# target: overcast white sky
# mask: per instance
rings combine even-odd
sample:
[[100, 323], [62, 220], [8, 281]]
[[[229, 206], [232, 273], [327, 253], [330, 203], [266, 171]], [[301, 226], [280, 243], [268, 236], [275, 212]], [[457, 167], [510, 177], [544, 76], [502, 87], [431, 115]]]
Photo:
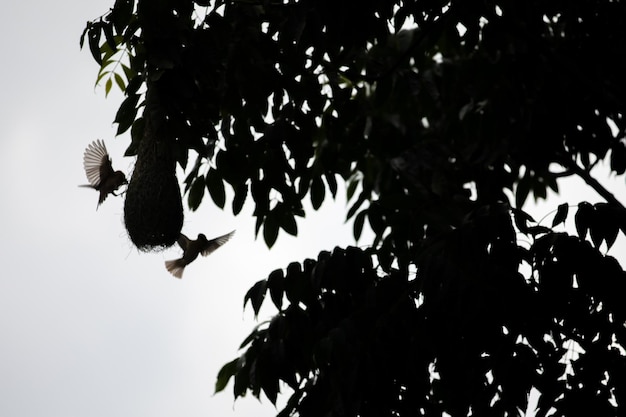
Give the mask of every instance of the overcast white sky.
[[96, 211], [97, 193], [76, 186], [87, 182], [82, 165], [83, 149], [95, 138], [104, 138], [116, 168], [128, 172], [134, 161], [121, 157], [128, 143], [127, 136], [116, 138], [112, 120], [122, 97], [113, 93], [105, 100], [103, 89], [93, 90], [97, 67], [87, 50], [79, 51], [79, 39], [86, 21], [104, 14], [113, 4], [113, 0], [68, 0], [59, 2], [39, 1], [6, 3], [0, 16], [2, 46], [0, 122], [1, 259], [4, 265], [0, 283], [0, 415], [14, 417], [123, 416], [272, 416], [276, 411], [267, 400], [261, 405], [255, 398], [234, 402], [230, 385], [224, 393], [213, 396], [215, 378], [220, 366], [236, 357], [238, 346], [255, 324], [251, 310], [242, 311], [243, 296], [253, 283], [290, 262], [316, 256], [319, 250], [352, 244], [349, 227], [344, 226], [344, 203], [308, 215], [306, 222], [300, 224], [301, 236], [298, 240], [283, 234], [274, 249], [269, 252], [262, 241], [254, 241], [254, 219], [248, 214], [234, 218], [230, 211], [222, 212], [208, 202], [197, 213], [187, 213], [183, 230], [192, 238], [201, 232], [211, 237], [237, 229], [234, 239], [207, 258], [201, 258], [188, 267], [181, 281], [168, 274], [162, 262], [180, 256], [178, 248], [155, 254], [142, 254], [133, 249], [122, 226], [123, 198], [110, 198]]
[[248, 399], [233, 402], [230, 385], [224, 393], [213, 396], [215, 377], [221, 365], [237, 356], [237, 347], [255, 324], [250, 309], [242, 313], [243, 296], [250, 286], [276, 268], [286, 267], [289, 262], [316, 256], [319, 250], [354, 244], [349, 226], [343, 225], [345, 202], [328, 205], [299, 224], [301, 232], [298, 239], [282, 234], [273, 251], [254, 239], [254, 221], [249, 211], [237, 218], [212, 207], [209, 198], [199, 212], [186, 214], [184, 230], [191, 238], [202, 232], [211, 238], [237, 228], [235, 238], [208, 258], [201, 258], [188, 267], [182, 281], [168, 275], [162, 262], [180, 255], [178, 248], [155, 254], [139, 254], [127, 239], [122, 221], [123, 199], [111, 197], [96, 211], [97, 193], [76, 186], [86, 182], [81, 159], [86, 145], [97, 137], [105, 140], [115, 167], [128, 172], [134, 161], [121, 157], [128, 142], [126, 137], [115, 138], [112, 120], [122, 97], [114, 93], [106, 100], [102, 89], [93, 90], [97, 67], [87, 50], [80, 51], [77, 42], [87, 20], [107, 12], [114, 0], [69, 0], [53, 2], [38, 0], [6, 4], [0, 16], [2, 47], [0, 121], [1, 258], [4, 266], [0, 284], [0, 416], [20, 417], [115, 416], [273, 416], [276, 411], [269, 403]]

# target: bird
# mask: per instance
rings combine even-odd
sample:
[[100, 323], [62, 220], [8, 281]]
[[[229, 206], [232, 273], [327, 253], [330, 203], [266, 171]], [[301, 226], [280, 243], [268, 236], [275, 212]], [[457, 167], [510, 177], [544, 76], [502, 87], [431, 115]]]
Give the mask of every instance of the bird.
[[110, 193], [116, 196], [115, 192], [119, 187], [128, 183], [125, 174], [121, 171], [114, 171], [111, 160], [103, 140], [95, 140], [85, 149], [83, 161], [86, 174], [89, 184], [81, 185], [83, 187], [88, 187], [99, 191], [98, 208]]
[[165, 267], [173, 276], [180, 279], [181, 278], [185, 267], [192, 262], [201, 254], [207, 256], [226, 243], [234, 235], [235, 231], [234, 230], [229, 233], [210, 240], [208, 240], [204, 234], [200, 233], [195, 241], [188, 238], [188, 237], [181, 233], [178, 239], [178, 243], [183, 250], [183, 255], [180, 259], [165, 261]]

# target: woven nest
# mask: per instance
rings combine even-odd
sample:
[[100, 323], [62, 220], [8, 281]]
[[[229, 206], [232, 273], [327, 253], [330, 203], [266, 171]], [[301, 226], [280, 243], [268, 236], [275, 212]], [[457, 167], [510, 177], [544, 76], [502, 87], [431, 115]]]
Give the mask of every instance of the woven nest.
[[175, 174], [175, 164], [169, 144], [172, 140], [162, 133], [166, 130], [160, 129], [155, 126], [159, 122], [154, 120], [154, 114], [146, 111], [144, 117], [146, 121], [144, 133], [137, 155], [136, 165], [129, 183], [125, 199], [124, 214], [125, 225], [129, 236], [134, 245], [141, 251], [159, 251], [174, 244], [178, 239], [183, 223], [183, 210], [181, 194], [177, 178]]

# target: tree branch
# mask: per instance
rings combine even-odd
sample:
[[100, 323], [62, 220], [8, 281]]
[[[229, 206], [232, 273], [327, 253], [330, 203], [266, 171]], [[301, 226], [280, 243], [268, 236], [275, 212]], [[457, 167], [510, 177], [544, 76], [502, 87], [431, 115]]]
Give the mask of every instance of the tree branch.
[[626, 211], [626, 207], [609, 191], [592, 176], [591, 175], [589, 170], [586, 170], [578, 165], [575, 161], [570, 160], [564, 157], [560, 162], [563, 166], [582, 179], [602, 197], [609, 203], [618, 207], [622, 210]]

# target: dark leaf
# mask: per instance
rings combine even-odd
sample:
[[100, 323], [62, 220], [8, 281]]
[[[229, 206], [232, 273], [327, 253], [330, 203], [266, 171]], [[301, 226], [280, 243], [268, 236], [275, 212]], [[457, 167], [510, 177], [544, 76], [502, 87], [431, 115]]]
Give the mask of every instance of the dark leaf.
[[102, 28], [105, 35], [106, 42], [108, 46], [112, 51], [116, 51], [117, 49], [117, 45], [113, 35], [113, 28], [112, 24], [103, 22]]
[[122, 90], [122, 93], [125, 89], [125, 83], [122, 77], [118, 73], [114, 73], [114, 78], [117, 85], [121, 92]]
[[293, 236], [297, 236], [298, 232], [297, 224], [295, 217], [292, 213], [282, 209], [281, 218], [281, 227], [289, 234]]
[[611, 170], [615, 172], [618, 175], [622, 175], [626, 170], [626, 147], [623, 142], [619, 142], [619, 143], [615, 145], [611, 152], [610, 163]]
[[619, 225], [615, 223], [612, 223], [607, 225], [607, 230], [604, 236], [605, 241], [607, 246], [607, 250], [611, 248], [615, 242], [617, 238], [619, 231]]
[[325, 186], [323, 181], [321, 177], [317, 176], [313, 178], [311, 185], [310, 194], [312, 205], [315, 210], [319, 209], [324, 200], [325, 194]]
[[367, 210], [363, 210], [357, 214], [354, 220], [353, 230], [354, 238], [358, 241], [362, 233], [362, 232], [364, 225], [364, 221], [367, 214]]
[[226, 197], [224, 183], [220, 175], [214, 169], [210, 169], [207, 175], [206, 180], [206, 186], [212, 199], [219, 208], [224, 208]]
[[279, 231], [280, 225], [274, 212], [270, 212], [265, 218], [263, 225], [263, 235], [266, 245], [270, 248], [273, 246], [277, 239]]
[[201, 202], [204, 195], [204, 187], [205, 189], [204, 180], [204, 176], [198, 176], [193, 182], [189, 191], [188, 198], [188, 205], [191, 210], [194, 211], [199, 207]]
[[519, 230], [523, 233], [528, 233], [529, 229], [528, 222], [536, 223], [535, 221], [529, 214], [524, 211], [520, 209], [513, 209], [514, 219], [515, 223]]
[[348, 183], [346, 194], [347, 196], [347, 201], [350, 201], [352, 198], [360, 182], [356, 176], [352, 176], [354, 177], [351, 177]]
[[98, 64], [102, 65], [102, 60], [100, 52], [100, 40], [101, 36], [102, 22], [92, 22], [90, 27], [88, 31], [88, 41], [91, 54], [94, 59]]
[[118, 128], [116, 134], [119, 135], [125, 132], [132, 126], [134, 121], [137, 114], [137, 104], [140, 96], [136, 94], [132, 94], [127, 97], [122, 103], [116, 114], [114, 122], [118, 124]]
[[337, 190], [338, 188], [337, 181], [334, 173], [326, 172], [325, 175], [326, 180], [330, 191], [334, 199], [336, 196]]
[[133, 122], [131, 130], [131, 143], [125, 152], [124, 156], [132, 156], [136, 155], [140, 143], [143, 137], [144, 130], [145, 124], [145, 120], [142, 118], [138, 118]]
[[556, 213], [552, 223], [552, 227], [554, 227], [562, 223], [564, 223], [567, 217], [569, 206], [567, 203], [562, 203], [564, 204], [559, 205]]
[[232, 376], [236, 374], [238, 367], [239, 357], [226, 364], [222, 367], [218, 373], [216, 382], [215, 387], [215, 393], [223, 391], [227, 385]]
[[244, 183], [237, 186], [233, 187], [235, 194], [233, 199], [232, 206], [233, 214], [236, 215], [240, 213], [245, 203], [248, 193], [248, 185]]
[[252, 302], [251, 303], [256, 317], [258, 313], [265, 297], [266, 293], [267, 284], [267, 280], [264, 279], [257, 282], [246, 294], [244, 298], [244, 308], [248, 301]]
[[271, 272], [267, 280], [267, 287], [269, 288], [270, 294], [272, 301], [279, 311], [282, 309], [284, 289], [284, 274], [282, 269], [278, 269]]
[[235, 398], [242, 397], [244, 396], [250, 384], [249, 366], [246, 364], [243, 369], [235, 374], [235, 379], [233, 391]]
[[515, 196], [516, 206], [519, 210], [522, 208], [530, 192], [531, 188], [531, 177], [527, 174], [521, 178], [517, 185], [515, 192]]
[[124, 29], [130, 22], [134, 8], [134, 0], [116, 0], [112, 11], [110, 15], [110, 19], [118, 34], [124, 31]]
[[105, 96], [109, 96], [108, 95], [112, 87], [113, 81], [109, 76], [105, 84]]
[[253, 331], [248, 335], [240, 345], [239, 348], [242, 349], [257, 339], [263, 339], [266, 330], [260, 328], [266, 323], [261, 323], [256, 326], [255, 327]]
[[578, 210], [575, 216], [575, 226], [579, 237], [584, 240], [591, 224], [591, 217], [593, 213], [593, 207], [587, 202], [581, 202], [578, 206]]
[[366, 193], [362, 192], [356, 202], [352, 205], [348, 211], [346, 218], [346, 220], [349, 220], [356, 212], [362, 205], [365, 202], [366, 198]]

